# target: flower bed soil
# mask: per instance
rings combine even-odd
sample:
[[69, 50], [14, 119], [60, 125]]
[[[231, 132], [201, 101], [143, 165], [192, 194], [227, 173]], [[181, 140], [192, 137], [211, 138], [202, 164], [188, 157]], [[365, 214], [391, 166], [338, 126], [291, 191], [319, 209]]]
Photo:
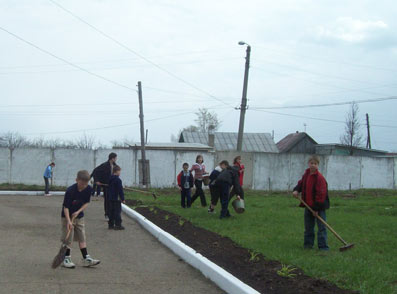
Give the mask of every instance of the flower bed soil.
[[174, 236], [190, 247], [230, 273], [259, 292], [263, 293], [280, 294], [336, 294], [359, 293], [357, 292], [341, 289], [329, 282], [324, 280], [315, 279], [304, 274], [302, 270], [298, 269], [292, 272], [297, 275], [291, 278], [283, 277], [276, 273], [283, 267], [280, 262], [272, 260], [267, 260], [261, 253], [253, 258], [250, 249], [243, 248], [228, 238], [202, 228], [195, 226], [190, 222], [173, 213], [154, 207], [150, 208], [141, 205], [141, 201], [127, 200], [127, 204], [133, 207], [136, 211], [161, 228]]

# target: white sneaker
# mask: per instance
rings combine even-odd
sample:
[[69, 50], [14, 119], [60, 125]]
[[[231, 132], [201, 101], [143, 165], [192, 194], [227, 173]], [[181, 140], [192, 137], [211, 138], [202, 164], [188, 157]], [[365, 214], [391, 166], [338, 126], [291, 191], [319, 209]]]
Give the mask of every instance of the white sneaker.
[[83, 266], [86, 267], [91, 267], [99, 264], [100, 262], [100, 260], [96, 260], [90, 257], [90, 255], [87, 255], [85, 259], [83, 259]]
[[71, 257], [72, 256], [65, 256], [65, 258], [62, 264], [63, 267], [68, 268], [75, 268], [75, 264], [72, 262]]

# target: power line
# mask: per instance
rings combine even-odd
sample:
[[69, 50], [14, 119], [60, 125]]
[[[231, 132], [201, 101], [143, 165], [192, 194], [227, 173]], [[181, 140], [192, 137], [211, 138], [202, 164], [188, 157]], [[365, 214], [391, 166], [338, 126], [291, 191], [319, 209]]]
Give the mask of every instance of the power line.
[[85, 24], [100, 34], [114, 42], [131, 53], [137, 56], [160, 70], [164, 72], [183, 83], [198, 91], [203, 93], [216, 100], [226, 105], [233, 107], [233, 106], [226, 102], [218, 98], [206, 91], [198, 87], [182, 78], [178, 76], [147, 58], [137, 52], [114, 38], [96, 27], [86, 21], [72, 12], [53, 0], [48, 0], [52, 3], [72, 16], [81, 22]]
[[297, 77], [287, 73], [282, 73], [282, 74], [275, 72], [267, 70], [255, 66], [252, 68], [259, 70], [272, 73], [274, 74], [290, 76], [291, 78], [299, 80], [303, 80], [303, 81], [311, 83], [320, 85], [334, 88], [339, 89], [350, 91], [355, 91], [373, 94], [379, 95], [380, 94], [379, 92], [367, 91], [366, 90], [361, 88], [357, 89], [348, 88], [341, 86], [332, 85], [327, 83], [315, 81], [299, 77]]
[[251, 107], [250, 109], [254, 110], [275, 109], [295, 109], [305, 108], [326, 107], [333, 106], [348, 105], [354, 103], [360, 104], [363, 103], [368, 103], [385, 101], [392, 100], [397, 100], [397, 96], [391, 96], [389, 97], [385, 97], [369, 99], [351, 101], [320, 104], [299, 105], [287, 106], [264, 107]]
[[321, 118], [317, 118], [305, 116], [292, 114], [286, 113], [282, 113], [270, 111], [259, 109], [253, 109], [251, 110], [258, 111], [273, 114], [285, 116], [301, 118], [309, 119], [314, 120], [325, 121], [329, 122], [342, 123], [344, 124], [346, 122], [342, 121], [334, 120]]
[[[102, 127], [93, 128], [76, 130], [60, 131], [49, 132], [41, 133], [29, 133], [23, 135], [42, 135], [57, 134], [78, 133], [90, 131], [95, 131], [99, 130], [115, 128], [120, 127], [135, 125], [139, 124], [139, 121], [137, 122], [125, 124], [114, 125]], [[161, 120], [174, 117], [177, 116], [189, 114], [194, 113], [194, 111], [189, 111], [191, 112], [180, 113], [163, 117], [145, 120], [145, 122], [149, 122], [154, 121]]]
[[44, 49], [36, 45], [29, 41], [28, 41], [17, 35], [0, 26], [0, 30], [4, 31], [5, 32], [19, 40], [29, 45], [46, 54], [52, 56], [52, 57], [62, 61], [62, 62], [66, 63], [71, 66], [89, 74], [96, 77], [118, 86], [121, 87], [125, 88], [132, 91], [137, 92], [134, 88], [130, 88], [130, 87], [114, 81], [112, 80], [92, 72], [75, 64]]
[[[26, 74], [39, 74], [54, 73], [71, 72], [78, 71], [78, 69], [60, 69], [58, 70], [51, 70], [29, 71], [16, 71], [0, 72], [0, 75], [5, 75]], [[179, 62], [168, 64], [162, 64], [165, 65], [182, 65], [193, 64], [209, 62], [216, 62], [241, 59], [236, 57], [235, 57], [232, 57], [228, 58], [222, 58], [210, 60], [211, 59], [204, 60], [200, 60], [184, 62]], [[148, 66], [147, 64], [139, 64], [137, 65], [117, 66], [102, 68], [91, 68], [90, 70], [96, 71], [100, 71], [115, 70], [122, 69], [120, 70], [133, 68], [135, 69]]]
[[[140, 60], [140, 58], [121, 58], [121, 59], [99, 60], [95, 61], [91, 61], [73, 62], [76, 64], [96, 64], [111, 63], [118, 62], [133, 61]], [[2, 66], [0, 66], [0, 69], [10, 69], [29, 68], [46, 67], [50, 67], [63, 66], [64, 64], [65, 63], [60, 63], [58, 64], [42, 64], [24, 65]], [[214, 49], [212, 50], [190, 51], [172, 54], [159, 55], [151, 56], [151, 58], [166, 57], [181, 56], [186, 55], [197, 54], [205, 52], [219, 51]]]
[[395, 69], [387, 68], [380, 67], [372, 65], [359, 64], [341, 61], [327, 60], [323, 58], [316, 57], [303, 55], [304, 54], [298, 54], [297, 55], [295, 51], [291, 52], [293, 51], [288, 52], [284, 50], [278, 49], [277, 50], [266, 47], [259, 45], [255, 45], [255, 47], [261, 48], [266, 50], [275, 52], [279, 54], [291, 56], [291, 53], [296, 54], [294, 55], [313, 60], [317, 60], [321, 62], [338, 64], [342, 64], [351, 66], [355, 67], [368, 68], [376, 70], [387, 71], [392, 72], [396, 72], [396, 70]]

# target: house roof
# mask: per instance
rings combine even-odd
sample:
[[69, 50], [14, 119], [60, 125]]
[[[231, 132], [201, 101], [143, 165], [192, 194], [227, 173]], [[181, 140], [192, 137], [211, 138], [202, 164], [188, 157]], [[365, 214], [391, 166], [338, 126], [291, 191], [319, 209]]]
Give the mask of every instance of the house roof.
[[[242, 150], [244, 152], [257, 152], [278, 153], [278, 150], [270, 134], [268, 133], [244, 133], [243, 139]], [[238, 134], [230, 132], [215, 132], [215, 139], [214, 146], [217, 151], [233, 151], [237, 149], [237, 140]], [[180, 136], [179, 142], [192, 143], [200, 143], [208, 146], [208, 134], [203, 132], [195, 132], [183, 131]]]
[[295, 145], [305, 138], [308, 138], [313, 144], [317, 144], [317, 142], [306, 133], [304, 132], [295, 132], [297, 133], [292, 133], [288, 135], [281, 140], [276, 144], [279, 151], [281, 153], [290, 151]]
[[[350, 148], [350, 146], [341, 144], [317, 144], [316, 148], [333, 148], [331, 147], [338, 148], [346, 149]], [[354, 145], [353, 149], [366, 151], [369, 152], [380, 153], [385, 154], [389, 153], [387, 151], [375, 149], [371, 149], [360, 147], [355, 147]]]

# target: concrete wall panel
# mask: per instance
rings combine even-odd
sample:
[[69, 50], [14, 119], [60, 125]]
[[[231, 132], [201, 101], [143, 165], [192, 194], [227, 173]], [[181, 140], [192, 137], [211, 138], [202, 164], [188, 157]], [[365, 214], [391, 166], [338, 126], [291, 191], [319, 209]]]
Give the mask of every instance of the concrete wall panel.
[[394, 162], [393, 158], [375, 158], [363, 157], [361, 162], [362, 166], [361, 185], [362, 188], [379, 188], [392, 189], [394, 181], [393, 176]]
[[0, 148], [0, 183], [7, 183], [11, 181], [11, 176], [10, 171], [11, 173], [10, 166], [10, 150], [7, 148]]
[[357, 189], [361, 188], [360, 182], [361, 174], [361, 157], [339, 156], [334, 156], [328, 156], [327, 171], [325, 175], [329, 185], [329, 189], [334, 190], [342, 190]]
[[44, 171], [46, 167], [52, 160], [52, 153], [51, 149], [19, 148], [21, 149], [14, 149], [12, 152], [11, 167], [11, 183], [38, 184], [43, 185], [44, 183], [43, 177]]
[[87, 170], [90, 174], [94, 168], [94, 151], [92, 150], [61, 149], [56, 149], [54, 152], [54, 161], [56, 165], [54, 172], [53, 184], [60, 186], [69, 186], [75, 183], [76, 175], [79, 170]]

